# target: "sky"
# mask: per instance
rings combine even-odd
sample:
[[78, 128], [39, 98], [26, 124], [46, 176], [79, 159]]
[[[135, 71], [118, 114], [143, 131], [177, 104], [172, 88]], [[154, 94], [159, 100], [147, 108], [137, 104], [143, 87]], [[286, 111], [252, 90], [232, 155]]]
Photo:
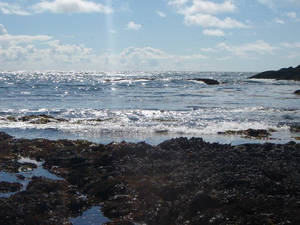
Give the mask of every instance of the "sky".
[[4, 0], [0, 0], [0, 71], [44, 71], [48, 70], [71, 71], [179, 71], [242, 71], [256, 72], [284, 67], [296, 66], [300, 64], [300, 0]]

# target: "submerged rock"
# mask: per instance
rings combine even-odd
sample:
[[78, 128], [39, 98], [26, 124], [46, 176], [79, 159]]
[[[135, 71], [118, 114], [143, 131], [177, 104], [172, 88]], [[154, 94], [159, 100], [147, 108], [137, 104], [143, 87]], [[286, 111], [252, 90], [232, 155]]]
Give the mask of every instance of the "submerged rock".
[[194, 81], [198, 81], [203, 82], [208, 85], [218, 85], [220, 84], [217, 80], [205, 78], [195, 78], [193, 79], [189, 79], [187, 80]]
[[249, 78], [262, 79], [267, 79], [286, 80], [291, 80], [300, 81], [300, 65], [294, 68], [293, 67], [287, 68], [283, 68], [277, 71], [266, 71], [255, 75]]

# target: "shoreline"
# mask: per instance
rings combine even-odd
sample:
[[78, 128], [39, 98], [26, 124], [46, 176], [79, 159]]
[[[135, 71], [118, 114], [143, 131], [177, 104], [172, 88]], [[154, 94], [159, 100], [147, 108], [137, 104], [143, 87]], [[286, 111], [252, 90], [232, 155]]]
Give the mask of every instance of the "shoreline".
[[21, 164], [17, 161], [23, 156], [39, 162], [44, 162], [43, 167], [64, 180], [54, 180], [38, 177], [32, 177], [25, 191], [19, 192], [7, 198], [0, 198], [0, 223], [5, 224], [70, 224], [70, 218], [78, 216], [89, 208], [100, 205], [105, 216], [112, 220], [106, 224], [126, 224], [131, 225], [135, 222], [148, 225], [217, 224], [298, 224], [300, 220], [299, 212], [300, 208], [300, 185], [298, 181], [300, 170], [300, 144], [293, 142], [282, 144], [265, 143], [261, 144], [246, 144], [234, 146], [226, 144], [208, 143], [199, 138], [178, 138], [165, 141], [155, 147], [142, 142], [136, 144], [123, 142], [104, 145], [81, 140], [62, 140], [52, 141], [45, 139], [15, 139], [0, 131], [0, 172], [16, 173], [20, 167], [29, 168], [34, 167], [29, 162]]
[[[205, 141], [210, 143], [229, 144], [236, 146], [236, 145], [247, 144], [262, 144], [266, 142], [270, 142], [276, 144], [284, 144], [290, 141], [294, 141], [300, 144], [300, 133], [292, 131], [290, 127], [283, 127], [275, 130], [269, 129], [226, 130], [211, 134], [198, 134], [196, 135], [190, 134], [162, 133], [153, 132], [145, 133], [121, 133], [117, 134], [111, 133], [104, 134], [100, 133], [96, 133], [81, 132], [83, 133], [66, 132], [58, 130], [32, 129], [17, 129], [12, 128], [0, 129], [0, 131], [4, 132], [18, 139], [36, 139], [41, 138], [53, 141], [57, 141], [61, 139], [65, 139], [74, 141], [77, 140], [84, 140], [96, 143], [97, 144], [102, 144], [106, 145], [115, 142], [124, 142], [122, 141], [133, 143], [145, 142], [148, 144], [155, 146], [167, 140], [183, 137], [188, 138], [201, 138]], [[270, 135], [265, 137], [254, 136], [250, 136], [245, 133], [249, 130], [262, 131], [267, 131], [271, 130]]]
[[[300, 126], [298, 122], [292, 122], [278, 123], [277, 126], [273, 125], [265, 126], [256, 123], [252, 127], [250, 122], [245, 128], [239, 124], [221, 123], [220, 127], [213, 125], [201, 128], [190, 128], [186, 127], [174, 129], [169, 123], [162, 128], [152, 127], [146, 129], [139, 126], [131, 131], [130, 126], [126, 127], [116, 127], [108, 128], [109, 124], [103, 124], [108, 120], [102, 119], [80, 119], [76, 122], [69, 119], [42, 114], [17, 117], [18, 116], [8, 116], [0, 118], [4, 127], [0, 128], [0, 132], [4, 132], [17, 138], [33, 139], [38, 138], [43, 138], [51, 140], [58, 140], [62, 139], [75, 140], [81, 139], [101, 144], [108, 144], [112, 142], [120, 142], [124, 141], [128, 142], [137, 143], [144, 141], [151, 145], [157, 145], [164, 141], [174, 138], [186, 137], [187, 138], [199, 137], [210, 143], [215, 143], [237, 145], [250, 143], [257, 144], [261, 144], [267, 141], [278, 144], [284, 144], [290, 141], [300, 142], [300, 135], [298, 131]], [[71, 130], [72, 126], [76, 127], [76, 130]], [[228, 124], [228, 129], [224, 128]], [[164, 119], [159, 122], [164, 122]]]

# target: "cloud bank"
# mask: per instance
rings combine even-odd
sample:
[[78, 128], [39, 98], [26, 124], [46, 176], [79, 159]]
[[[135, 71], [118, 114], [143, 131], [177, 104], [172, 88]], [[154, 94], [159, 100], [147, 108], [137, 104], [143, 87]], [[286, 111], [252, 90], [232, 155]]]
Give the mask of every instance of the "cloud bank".
[[37, 13], [47, 12], [56, 13], [91, 13], [95, 12], [104, 13], [111, 13], [112, 9], [99, 3], [91, 2], [93, 1], [77, 0], [56, 0], [52, 1], [43, 1], [32, 6], [34, 12]]
[[207, 57], [201, 54], [179, 55], [169, 53], [162, 50], [150, 47], [144, 47], [140, 48], [134, 47], [128, 47], [118, 53], [105, 52], [96, 54], [93, 50], [82, 45], [67, 44], [63, 44], [51, 36], [43, 35], [12, 35], [8, 33], [4, 25], [0, 24], [0, 68], [3, 70], [64, 70], [125, 70], [166, 70], [172, 68], [184, 68], [188, 69], [193, 63], [205, 60]]
[[100, 3], [95, 2], [86, 0], [54, 0], [50, 1], [44, 0], [37, 3], [27, 7], [23, 7], [17, 4], [12, 3], [8, 2], [0, 2], [0, 11], [4, 14], [13, 15], [26, 16], [34, 14], [42, 13], [46, 12], [58, 14], [61, 13], [73, 14], [74, 13], [112, 13], [113, 9]]

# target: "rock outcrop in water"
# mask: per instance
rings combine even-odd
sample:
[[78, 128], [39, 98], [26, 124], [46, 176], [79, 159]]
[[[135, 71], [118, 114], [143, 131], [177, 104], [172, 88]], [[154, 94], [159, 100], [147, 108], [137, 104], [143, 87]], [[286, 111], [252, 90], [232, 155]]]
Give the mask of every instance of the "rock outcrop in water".
[[293, 132], [299, 132], [300, 134], [300, 123], [294, 123], [290, 125], [290, 131]]
[[288, 68], [284, 68], [277, 71], [266, 71], [255, 75], [249, 78], [263, 79], [267, 79], [286, 80], [291, 80], [300, 81], [300, 65], [294, 68], [292, 67]]
[[191, 81], [196, 81], [203, 82], [208, 85], [218, 85], [220, 84], [217, 80], [205, 78], [196, 78], [192, 79], [188, 79]]
[[239, 135], [245, 138], [265, 139], [269, 139], [271, 135], [271, 133], [275, 131], [276, 130], [268, 129], [270, 130], [260, 129], [249, 129], [245, 130], [240, 130], [234, 131], [236, 130], [230, 130], [223, 132], [218, 132], [218, 134], [223, 135]]
[[43, 114], [39, 114], [41, 115], [31, 115], [19, 117], [15, 117], [11, 116], [6, 117], [7, 120], [15, 122], [21, 121], [22, 122], [28, 122], [34, 124], [46, 124], [52, 122], [67, 122], [68, 120], [61, 118], [56, 118], [52, 116]]
[[161, 225], [238, 224], [242, 225], [281, 224], [300, 224], [300, 184], [299, 180], [300, 172], [300, 144], [290, 142], [284, 145], [267, 143], [263, 144], [247, 144], [236, 146], [206, 143], [200, 138], [179, 138], [166, 141], [156, 146], [152, 146], [145, 143], [132, 144], [126, 142], [103, 145], [79, 140], [75, 141], [67, 140], [50, 141], [43, 139], [28, 140], [24, 139], [14, 139], [8, 135], [0, 132], [0, 171], [17, 171], [18, 165], [15, 160], [20, 156], [27, 157], [40, 161], [45, 161], [44, 167], [65, 179], [56, 181], [38, 177], [32, 179], [26, 190], [15, 194], [8, 198], [0, 198], [0, 224], [12, 225], [25, 224], [70, 224], [67, 219], [71, 216], [77, 215], [93, 205], [103, 204], [103, 213], [112, 220], [109, 224], [121, 224], [134, 225], [133, 221], [153, 225]]
[[293, 93], [299, 95], [300, 95], [300, 90], [297, 90]]

